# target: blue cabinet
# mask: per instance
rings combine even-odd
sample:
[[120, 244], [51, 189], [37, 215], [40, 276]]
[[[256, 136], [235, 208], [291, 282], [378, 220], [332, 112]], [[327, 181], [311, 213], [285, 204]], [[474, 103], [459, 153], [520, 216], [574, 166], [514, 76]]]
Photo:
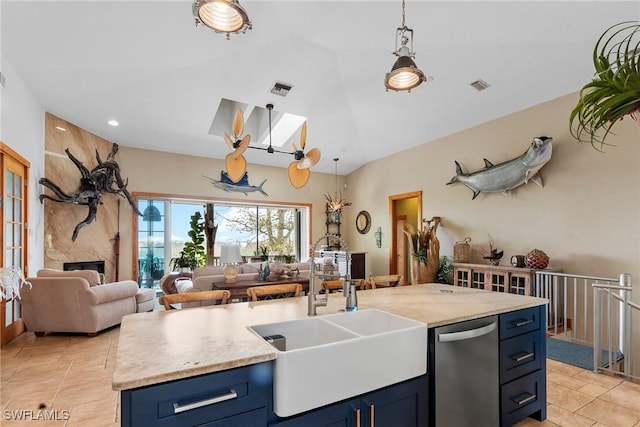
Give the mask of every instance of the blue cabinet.
[[419, 377], [363, 395], [356, 398], [346, 400], [295, 416], [284, 419], [276, 419], [268, 425], [272, 427], [333, 427], [374, 426], [383, 427], [387, 426], [422, 427], [427, 425], [427, 409], [428, 405], [427, 390], [427, 375]]
[[500, 396], [501, 426], [509, 426], [527, 417], [532, 417], [541, 421], [546, 419], [546, 341], [544, 323], [546, 306], [538, 306], [527, 309], [511, 312], [500, 316]]
[[272, 361], [239, 368], [178, 380], [121, 392], [121, 426], [126, 427], [139, 427], [155, 426], [178, 427], [200, 425], [221, 427], [242, 426], [266, 426], [272, 390]]

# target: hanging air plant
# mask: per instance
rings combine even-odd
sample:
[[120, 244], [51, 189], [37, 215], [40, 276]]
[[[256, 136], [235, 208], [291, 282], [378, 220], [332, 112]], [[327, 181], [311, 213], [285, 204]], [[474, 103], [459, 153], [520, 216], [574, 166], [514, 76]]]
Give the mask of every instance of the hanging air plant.
[[585, 85], [580, 92], [580, 99], [570, 115], [570, 127], [572, 136], [582, 142], [590, 142], [594, 148], [599, 150], [606, 145], [605, 141], [615, 123], [629, 114], [640, 126], [640, 21], [627, 21], [615, 25], [607, 29], [598, 40], [593, 51], [593, 62], [596, 71], [593, 80]]

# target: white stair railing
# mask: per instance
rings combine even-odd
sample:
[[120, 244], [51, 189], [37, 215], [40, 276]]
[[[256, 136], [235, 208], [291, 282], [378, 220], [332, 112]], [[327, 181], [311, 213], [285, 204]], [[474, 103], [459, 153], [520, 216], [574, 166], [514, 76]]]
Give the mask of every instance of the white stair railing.
[[[631, 301], [631, 275], [621, 274], [619, 279], [540, 271], [535, 274], [534, 292], [536, 296], [549, 299], [547, 314], [547, 330], [548, 334], [559, 338], [593, 347], [594, 361], [594, 372], [606, 371], [632, 378], [640, 379], [640, 377], [632, 374], [632, 310], [640, 310], [640, 306]], [[602, 356], [603, 350], [607, 351], [605, 364]]]
[[[631, 301], [632, 286], [630, 274], [621, 274], [618, 285], [593, 284], [594, 304], [594, 372], [598, 373], [604, 371], [622, 375], [628, 378], [640, 379], [640, 375], [634, 375], [632, 371], [633, 362], [632, 351], [632, 320], [633, 310], [640, 310], [640, 305]], [[615, 324], [613, 320], [617, 311], [618, 317], [618, 346], [614, 341], [615, 332], [613, 326]], [[622, 372], [618, 363], [618, 352], [621, 352], [624, 357]], [[603, 364], [601, 359], [603, 350], [607, 350], [607, 363]], [[601, 341], [606, 341], [607, 345], [604, 349]], [[601, 312], [604, 307], [605, 313]], [[606, 340], [601, 339], [606, 336]]]
[[592, 296], [590, 289], [592, 284], [618, 285], [618, 279], [562, 273], [563, 272], [553, 272], [537, 271], [535, 277], [534, 291], [535, 296], [548, 299], [549, 303], [547, 311], [547, 333], [588, 345], [593, 345], [594, 330], [592, 304], [590, 300]]

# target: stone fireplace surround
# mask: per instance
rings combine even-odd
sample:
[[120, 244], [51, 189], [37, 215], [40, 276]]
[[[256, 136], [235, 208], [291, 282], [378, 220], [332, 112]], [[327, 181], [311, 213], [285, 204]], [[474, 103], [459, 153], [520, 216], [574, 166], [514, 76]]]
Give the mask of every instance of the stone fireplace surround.
[[[66, 203], [58, 203], [44, 200], [44, 240], [45, 244], [44, 263], [45, 268], [64, 270], [64, 264], [100, 260], [104, 262], [104, 274], [106, 283], [115, 282], [115, 237], [118, 231], [118, 214], [117, 195], [105, 194], [94, 221], [81, 229], [75, 243], [71, 239], [73, 230], [77, 224], [87, 217], [88, 207]], [[51, 114], [45, 113], [45, 165], [44, 176], [60, 186], [65, 192], [73, 193], [78, 191], [81, 176], [79, 171], [64, 152], [66, 148], [90, 170], [97, 165], [96, 150], [100, 153], [101, 158], [105, 160], [111, 149], [112, 143]], [[36, 191], [43, 193], [46, 189], [39, 183]], [[126, 179], [127, 174], [126, 170], [121, 172]], [[128, 278], [121, 275], [120, 280]]]

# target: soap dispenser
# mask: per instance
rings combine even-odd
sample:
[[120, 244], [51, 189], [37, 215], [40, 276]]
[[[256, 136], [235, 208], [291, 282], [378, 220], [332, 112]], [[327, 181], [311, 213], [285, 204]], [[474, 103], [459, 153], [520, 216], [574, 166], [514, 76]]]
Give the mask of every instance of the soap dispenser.
[[348, 293], [346, 299], [346, 306], [345, 310], [349, 312], [350, 311], [357, 311], [358, 307], [356, 288], [356, 284], [352, 281], [350, 281], [350, 283], [348, 287]]

